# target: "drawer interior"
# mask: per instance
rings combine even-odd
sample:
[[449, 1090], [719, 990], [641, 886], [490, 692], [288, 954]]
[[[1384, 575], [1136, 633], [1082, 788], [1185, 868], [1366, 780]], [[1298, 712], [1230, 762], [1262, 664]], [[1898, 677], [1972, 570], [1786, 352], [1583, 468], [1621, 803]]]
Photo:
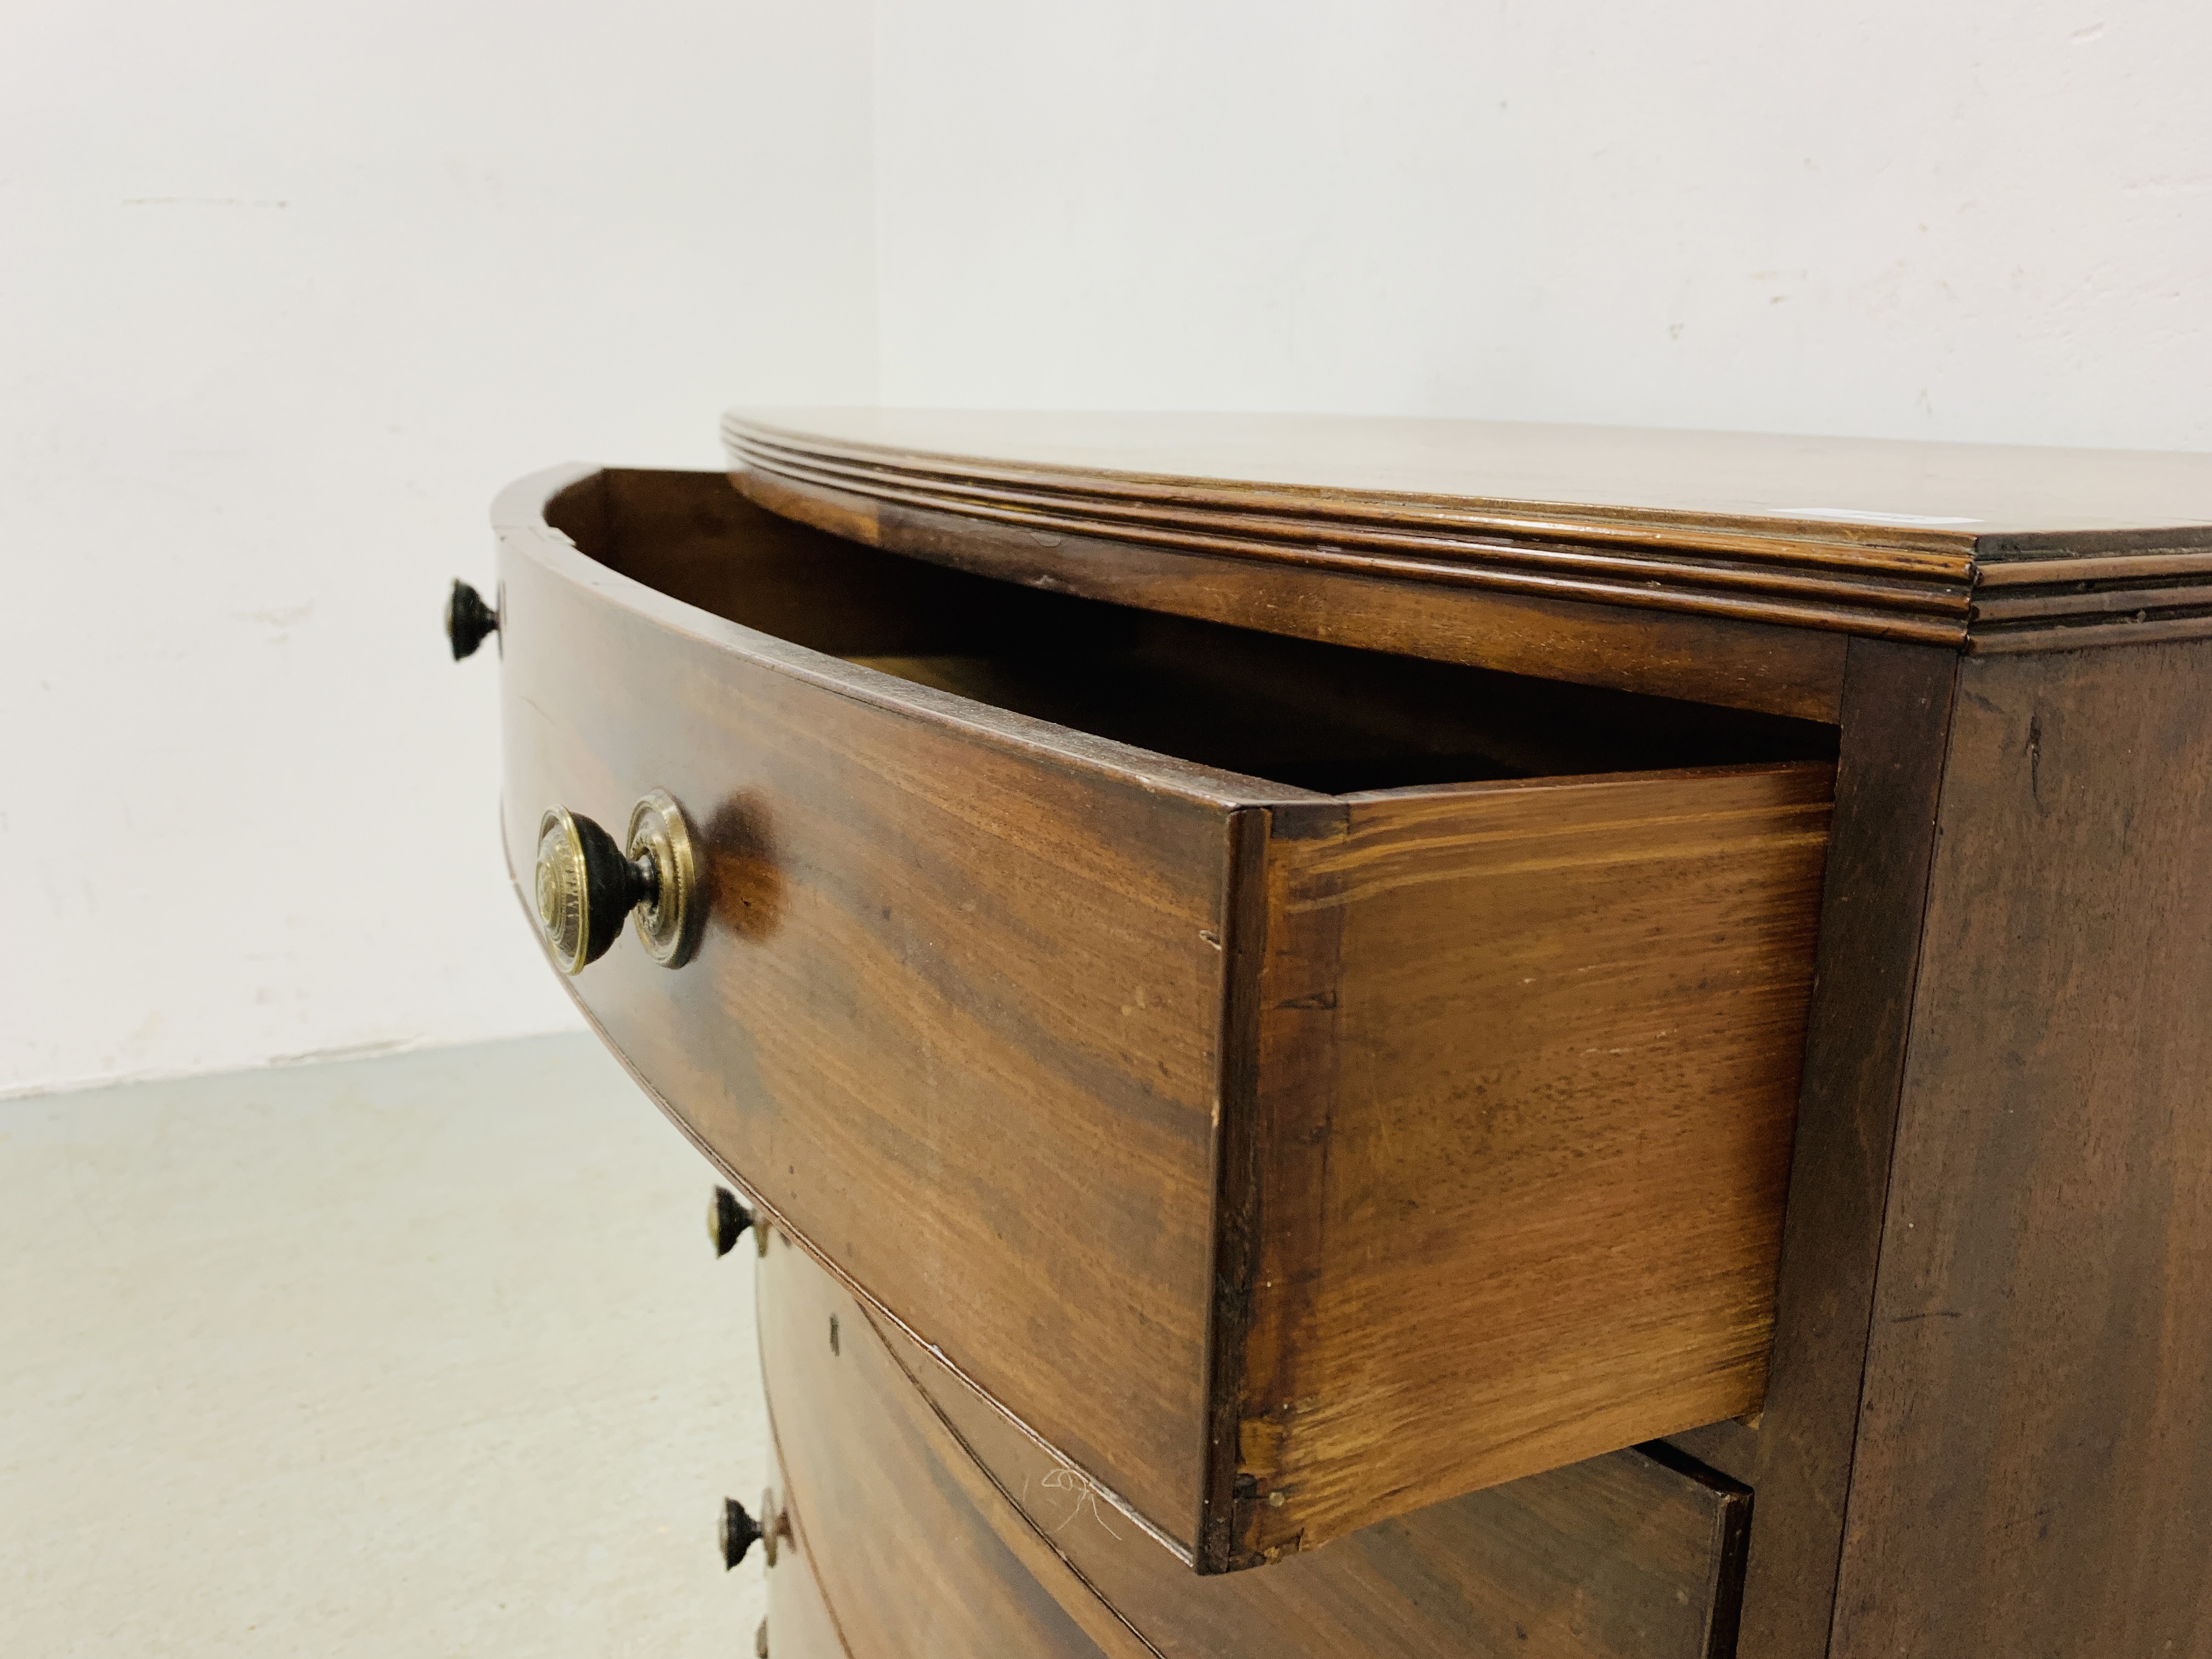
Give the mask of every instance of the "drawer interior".
[[687, 604], [814, 650], [991, 705], [1218, 769], [1329, 794], [1440, 784], [1835, 757], [1837, 729], [1826, 724], [1522, 676], [1265, 633], [1014, 585], [865, 546], [780, 519], [745, 501], [717, 474], [609, 471], [559, 498], [547, 517], [592, 559]]

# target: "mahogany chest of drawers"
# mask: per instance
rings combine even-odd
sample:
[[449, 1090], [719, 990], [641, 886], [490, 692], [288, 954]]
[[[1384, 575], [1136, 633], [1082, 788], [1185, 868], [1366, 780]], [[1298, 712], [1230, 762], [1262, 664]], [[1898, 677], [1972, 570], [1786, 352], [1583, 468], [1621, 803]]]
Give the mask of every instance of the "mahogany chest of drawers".
[[505, 842], [526, 902], [586, 1014], [646, 1089], [743, 1193], [759, 1239], [761, 1333], [777, 1446], [769, 1645], [780, 1656], [2212, 1654], [2212, 1121], [2202, 1058], [2212, 911], [2197, 893], [2212, 778], [2212, 459], [1322, 419], [799, 412], [733, 416], [729, 476], [563, 469], [501, 497], [497, 602], [456, 627], [498, 632], [506, 723]]

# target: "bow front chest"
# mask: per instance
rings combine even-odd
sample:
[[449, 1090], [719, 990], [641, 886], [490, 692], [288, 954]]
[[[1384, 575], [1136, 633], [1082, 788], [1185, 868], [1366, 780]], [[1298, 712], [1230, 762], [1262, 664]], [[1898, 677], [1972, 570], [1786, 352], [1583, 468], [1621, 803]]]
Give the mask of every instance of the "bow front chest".
[[776, 1458], [761, 1513], [732, 1504], [725, 1547], [767, 1552], [777, 1659], [1522, 1655], [1601, 1659], [2212, 1655], [2212, 1057], [2202, 1011], [2211, 987], [2212, 458], [1312, 417], [745, 410], [727, 419], [727, 474], [562, 468], [500, 498], [498, 592], [455, 599], [455, 651], [496, 637], [505, 719], [504, 842], [526, 907], [586, 1014], [649, 1094], [724, 1174], [720, 1245], [749, 1225]]

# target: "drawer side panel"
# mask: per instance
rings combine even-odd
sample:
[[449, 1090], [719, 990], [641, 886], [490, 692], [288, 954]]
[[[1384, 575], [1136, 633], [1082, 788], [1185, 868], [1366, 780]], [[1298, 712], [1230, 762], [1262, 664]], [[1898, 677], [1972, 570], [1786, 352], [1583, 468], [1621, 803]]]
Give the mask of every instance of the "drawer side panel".
[[[1340, 824], [1279, 811], [1270, 856], [1270, 960], [1307, 961], [1303, 981], [1263, 1000], [1262, 1020], [1295, 1024], [1305, 1064], [1263, 1082], [1263, 1286], [1246, 1377], [1237, 1533], [1243, 1565], [1456, 1495], [1755, 1408], [1760, 1400], [1832, 786], [1832, 768], [1807, 764], [1351, 797]], [[1333, 951], [1334, 975], [1310, 964]]]

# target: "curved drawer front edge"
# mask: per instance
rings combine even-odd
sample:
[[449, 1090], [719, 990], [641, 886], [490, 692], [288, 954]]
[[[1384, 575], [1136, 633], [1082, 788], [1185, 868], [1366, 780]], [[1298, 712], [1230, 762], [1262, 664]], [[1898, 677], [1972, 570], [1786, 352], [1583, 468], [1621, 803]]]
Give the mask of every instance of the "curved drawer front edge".
[[[1323, 795], [1188, 764], [910, 684], [709, 615], [593, 561], [544, 515], [608, 513], [609, 476], [563, 469], [512, 489], [501, 503], [509, 860], [520, 866], [544, 804], [615, 814], [647, 787], [669, 787], [702, 822], [715, 911], [696, 963], [672, 975], [620, 945], [570, 989], [631, 1073], [769, 1218], [1200, 1572], [1257, 1565], [1407, 1510], [1753, 1408], [1758, 1402], [1832, 768], [1781, 763]], [[1481, 1265], [1540, 1243], [1583, 1299], [1559, 1322], [1524, 1299], [1509, 1319]], [[1454, 1102], [1471, 1085], [1584, 1103], [1559, 1124], [1468, 1121]], [[1465, 1215], [1423, 1174], [1473, 1158], [1498, 1191]], [[1638, 1261], [1561, 1219], [1626, 1204]], [[1363, 1346], [1346, 1335], [1380, 1299], [1418, 1339]], [[1626, 1016], [1573, 987], [1609, 985], [1657, 1036], [1612, 1030]], [[1386, 1121], [1404, 1107], [1426, 1152], [1408, 1166]], [[1641, 1186], [1585, 1188], [1586, 1170], [1641, 1170]], [[1518, 958], [1565, 938], [1584, 966]], [[1603, 1153], [1561, 1162], [1563, 1134]]]

